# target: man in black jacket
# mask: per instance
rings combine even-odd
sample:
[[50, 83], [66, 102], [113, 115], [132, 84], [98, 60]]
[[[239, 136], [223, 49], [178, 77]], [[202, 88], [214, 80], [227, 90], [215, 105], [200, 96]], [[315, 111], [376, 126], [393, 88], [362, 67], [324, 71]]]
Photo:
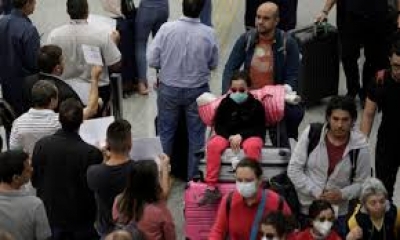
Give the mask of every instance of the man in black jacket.
[[214, 120], [215, 134], [209, 141], [207, 145], [207, 168], [205, 180], [208, 185], [203, 198], [200, 200], [199, 205], [211, 204], [217, 201], [221, 198], [221, 194], [219, 190], [216, 186], [218, 179], [222, 153], [229, 147], [238, 152], [242, 146], [246, 156], [257, 161], [260, 157], [262, 148], [266, 133], [265, 118], [265, 111], [260, 101], [256, 99], [248, 91], [251, 81], [249, 75], [245, 72], [236, 72], [231, 79], [231, 87], [229, 93], [221, 102], [216, 112], [216, 115]]
[[53, 135], [45, 137], [39, 140], [35, 146], [32, 156], [32, 164], [34, 169], [34, 173], [32, 177], [32, 184], [37, 190], [37, 196], [43, 200], [47, 212], [52, 234], [54, 240], [63, 239], [72, 239], [76, 240], [97, 239], [99, 238], [94, 228], [94, 224], [96, 215], [96, 205], [94, 194], [89, 188], [86, 179], [87, 170], [91, 165], [100, 164], [103, 160], [103, 156], [100, 150], [84, 142], [81, 138], [78, 133], [80, 126], [83, 121], [83, 107], [79, 102], [73, 99], [68, 99], [62, 103], [60, 107], [59, 118], [62, 128]]

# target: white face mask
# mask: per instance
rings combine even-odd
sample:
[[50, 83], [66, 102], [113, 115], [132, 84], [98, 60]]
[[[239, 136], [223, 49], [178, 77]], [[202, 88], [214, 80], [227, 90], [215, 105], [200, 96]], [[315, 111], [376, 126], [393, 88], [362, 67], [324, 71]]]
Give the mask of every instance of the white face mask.
[[265, 235], [260, 239], [263, 240], [279, 240], [279, 238], [275, 237], [271, 238], [267, 238]]
[[328, 236], [331, 230], [333, 223], [329, 221], [323, 221], [325, 222], [318, 221], [314, 221], [313, 224], [314, 229], [320, 234], [324, 237]]
[[236, 185], [236, 187], [239, 193], [245, 198], [249, 198], [255, 195], [257, 191], [256, 181], [248, 182], [238, 182], [237, 180]]

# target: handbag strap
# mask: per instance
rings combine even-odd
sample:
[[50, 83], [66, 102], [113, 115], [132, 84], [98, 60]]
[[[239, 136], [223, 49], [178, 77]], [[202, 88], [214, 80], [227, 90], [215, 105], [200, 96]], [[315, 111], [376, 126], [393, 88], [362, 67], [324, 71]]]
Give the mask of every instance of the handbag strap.
[[266, 204], [266, 200], [268, 191], [263, 191], [261, 201], [258, 207], [256, 215], [252, 225], [251, 231], [250, 240], [255, 240], [257, 239], [258, 231], [262, 216], [263, 216], [264, 209]]

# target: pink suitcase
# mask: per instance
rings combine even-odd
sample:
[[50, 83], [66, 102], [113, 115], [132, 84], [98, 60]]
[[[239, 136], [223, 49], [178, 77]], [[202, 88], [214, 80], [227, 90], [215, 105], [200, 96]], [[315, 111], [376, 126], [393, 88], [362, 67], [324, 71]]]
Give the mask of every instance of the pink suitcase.
[[[185, 192], [184, 214], [185, 218], [185, 233], [186, 239], [195, 240], [207, 240], [210, 231], [215, 221], [219, 204], [209, 205], [204, 206], [200, 207], [197, 204], [203, 195], [206, 188], [206, 184], [202, 182], [194, 182], [192, 181], [188, 183], [188, 186]], [[224, 196], [225, 195], [235, 189], [235, 183], [222, 183], [217, 185]]]

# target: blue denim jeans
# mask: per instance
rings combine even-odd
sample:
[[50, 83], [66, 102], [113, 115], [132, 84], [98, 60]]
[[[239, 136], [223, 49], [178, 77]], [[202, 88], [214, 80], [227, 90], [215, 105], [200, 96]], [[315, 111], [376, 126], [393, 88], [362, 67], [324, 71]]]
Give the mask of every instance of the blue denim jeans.
[[205, 4], [202, 11], [200, 15], [200, 19], [202, 23], [211, 27], [212, 27], [212, 0], [205, 0]]
[[169, 9], [159, 8], [143, 7], [139, 7], [137, 11], [136, 20], [135, 31], [136, 29], [135, 38], [136, 61], [138, 73], [139, 82], [147, 83], [147, 63], [146, 58], [147, 44], [150, 33], [152, 33], [153, 37], [154, 37], [160, 28], [162, 24], [168, 20], [169, 13]]
[[205, 146], [205, 138], [206, 126], [201, 120], [199, 116], [196, 100], [202, 93], [210, 91], [208, 84], [197, 88], [180, 88], [168, 86], [161, 83], [158, 90], [158, 97], [157, 101], [158, 109], [158, 129], [164, 152], [168, 155], [171, 156], [174, 137], [178, 124], [180, 109], [183, 108], [185, 112], [187, 129], [188, 133], [189, 147], [188, 155], [187, 159], [188, 163], [188, 180], [192, 179], [197, 173], [198, 158], [194, 154]]

